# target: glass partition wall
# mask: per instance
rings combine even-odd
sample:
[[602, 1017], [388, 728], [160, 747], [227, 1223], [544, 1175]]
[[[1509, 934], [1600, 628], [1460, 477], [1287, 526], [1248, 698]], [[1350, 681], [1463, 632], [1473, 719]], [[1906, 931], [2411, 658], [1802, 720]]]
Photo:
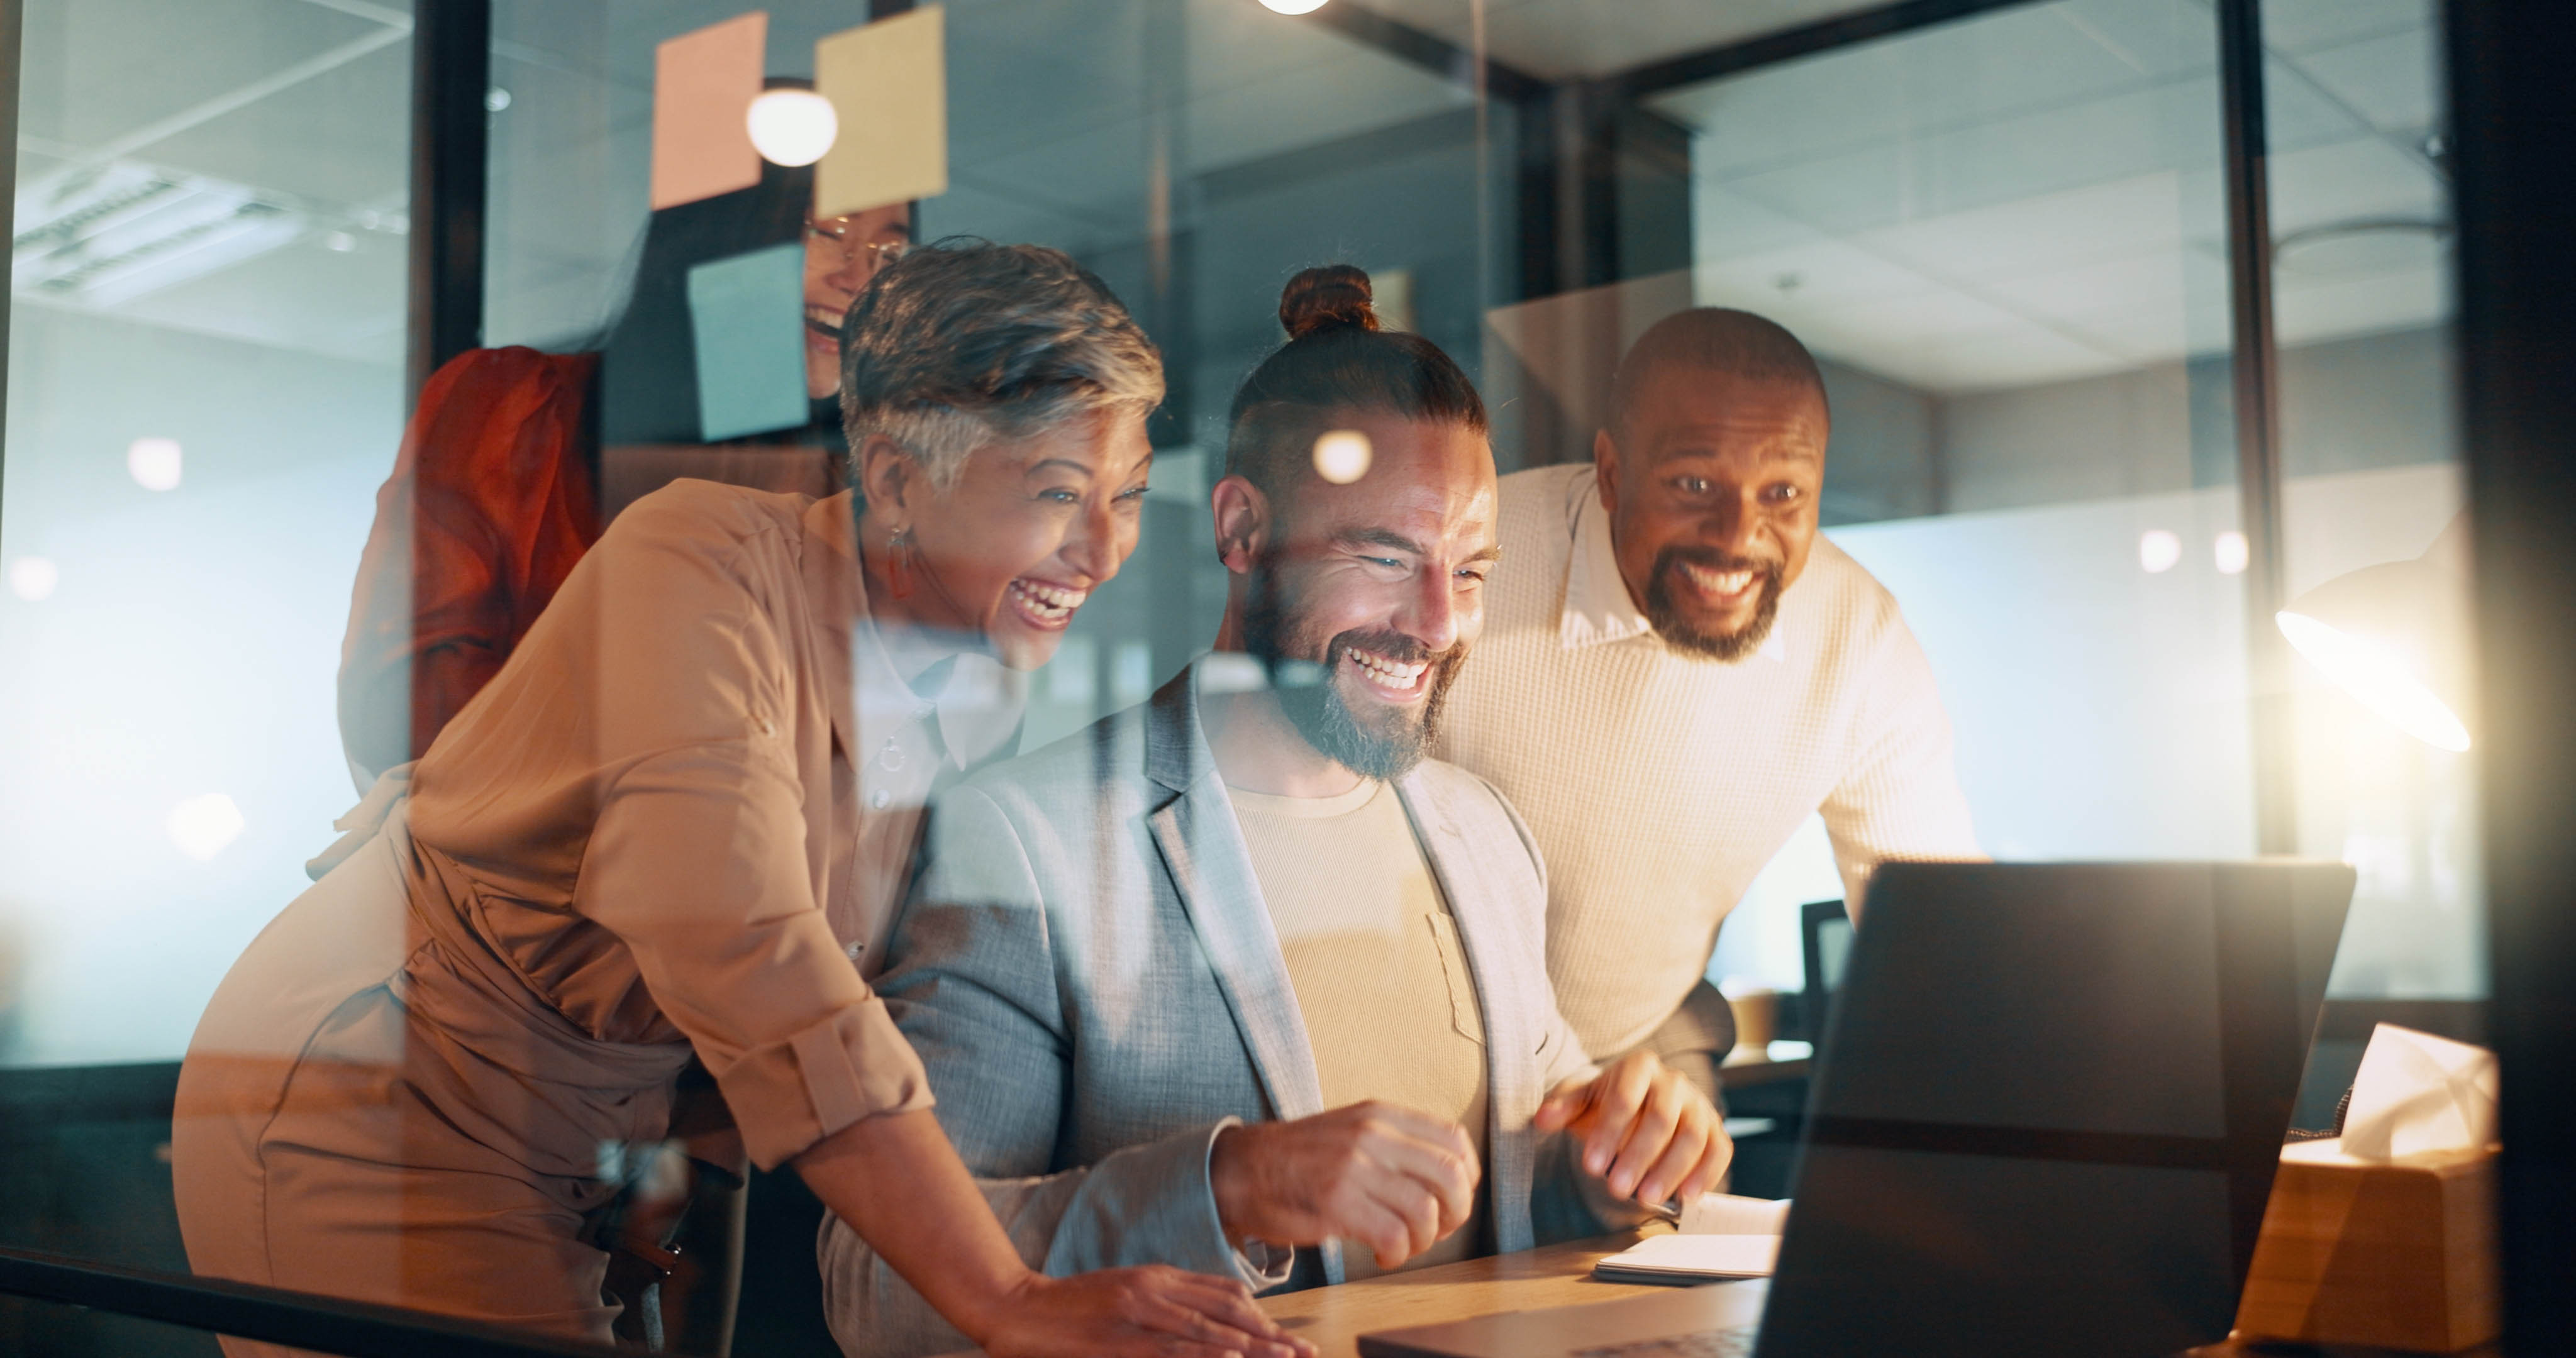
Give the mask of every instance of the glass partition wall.
[[[2466, 589], [2452, 405], [2446, 151], [2431, 0], [2269, 0], [2260, 6], [2262, 124], [2229, 122], [2221, 16], [2206, 0], [2048, 0], [1909, 24], [1842, 0], [1698, 7], [1583, 0], [1335, 0], [1299, 17], [1247, 0], [957, 0], [940, 7], [944, 188], [895, 215], [892, 241], [969, 236], [1062, 248], [1114, 289], [1162, 352], [1168, 382], [1137, 551], [1031, 679], [1018, 749], [1034, 750], [1140, 701], [1210, 646], [1227, 600], [1209, 506], [1235, 385], [1280, 342], [1279, 288], [1302, 267], [1346, 261], [1370, 271], [1384, 322], [1436, 341], [1484, 391], [1504, 472], [1588, 459], [1618, 357], [1650, 324], [1693, 305], [1749, 309], [1789, 327], [1821, 361], [1833, 417], [1820, 506], [1825, 536], [1891, 591], [1932, 664], [1979, 843], [1998, 859], [2229, 859], [2287, 850], [2353, 863], [2362, 877], [2331, 991], [2340, 1000], [2475, 1000], [2485, 989], [2471, 778], [2477, 745], [2411, 734], [2304, 657], [2265, 678], [2269, 607], [2337, 607], [2336, 584], [2369, 567], [2410, 562], [2445, 609]], [[654, 404], [716, 380], [686, 353], [631, 340], [659, 286], [805, 234], [794, 223], [678, 246], [654, 195], [664, 45], [746, 12], [716, 0], [489, 0], [488, 203], [479, 221], [413, 214], [412, 6], [399, 0], [29, 0], [20, 76], [0, 609], [0, 1075], [86, 1088], [84, 1071], [126, 1070], [142, 1098], [21, 1131], [0, 1243], [178, 1271], [166, 1162], [170, 1070], [231, 963], [296, 893], [373, 769], [344, 750], [343, 650], [365, 545], [413, 405], [402, 365], [433, 321], [406, 304], [405, 268], [430, 232], [481, 231], [482, 346], [616, 357], [587, 419], [604, 520], [677, 475], [830, 493], [848, 482], [828, 404], [736, 437]], [[1802, 987], [1801, 906], [1845, 894], [1820, 821], [1781, 847], [1718, 935], [1708, 974], [1738, 989]], [[816, 85], [817, 45], [911, 5], [774, 0], [761, 13], [755, 75], [772, 88]], [[2228, 167], [2266, 145], [2269, 237], [2248, 277]], [[2246, 458], [2274, 459], [2278, 506], [2248, 514]], [[2287, 715], [2288, 765], [2257, 758], [2266, 700]], [[89, 1202], [33, 1190], [73, 1176], [124, 1187]], [[2248, 567], [2275, 552], [2278, 600], [2249, 598]], [[2243, 348], [2250, 297], [2269, 313], [2269, 350]], [[2292, 808], [2294, 843], [2259, 832], [2263, 805]], [[2274, 404], [2276, 428], [2240, 415], [2249, 389]], [[775, 1323], [747, 1293], [742, 1334]]]

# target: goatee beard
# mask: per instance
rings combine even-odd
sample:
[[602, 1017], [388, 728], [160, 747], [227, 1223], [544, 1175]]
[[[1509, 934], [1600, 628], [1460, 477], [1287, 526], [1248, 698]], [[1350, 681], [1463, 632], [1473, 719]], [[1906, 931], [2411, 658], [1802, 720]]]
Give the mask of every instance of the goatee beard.
[[[1712, 548], [1678, 544], [1664, 548], [1654, 561], [1644, 602], [1646, 618], [1670, 651], [1687, 659], [1733, 664], [1761, 648], [1774, 624], [1782, 590], [1783, 564], [1736, 557]], [[1734, 632], [1711, 632], [1698, 627], [1676, 602], [1672, 581], [1685, 563], [1714, 571], [1750, 570], [1762, 578], [1754, 619]]]
[[[1323, 649], [1320, 676], [1314, 674], [1316, 663], [1292, 652], [1293, 622], [1272, 574], [1265, 572], [1250, 594], [1244, 624], [1246, 649], [1268, 668], [1277, 700], [1297, 731], [1318, 753], [1365, 778], [1387, 781], [1403, 777], [1422, 762], [1437, 734], [1446, 693], [1466, 652], [1463, 644], [1436, 653], [1409, 637], [1387, 630], [1355, 630], [1338, 634]], [[1418, 720], [1391, 710], [1382, 722], [1364, 722], [1342, 695], [1339, 678], [1348, 652], [1356, 647], [1401, 663], [1425, 663], [1427, 691]]]

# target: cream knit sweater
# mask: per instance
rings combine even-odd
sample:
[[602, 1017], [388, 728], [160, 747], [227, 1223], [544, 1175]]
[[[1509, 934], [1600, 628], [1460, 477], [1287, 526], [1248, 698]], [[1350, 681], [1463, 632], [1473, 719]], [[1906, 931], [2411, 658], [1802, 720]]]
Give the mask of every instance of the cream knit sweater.
[[1735, 664], [1678, 658], [1656, 638], [1621, 583], [1589, 464], [1537, 467], [1502, 479], [1499, 535], [1504, 553], [1487, 588], [1485, 634], [1454, 685], [1436, 754], [1492, 781], [1531, 825], [1549, 871], [1548, 965], [1563, 1010], [1596, 1058], [1633, 1048], [1670, 1015], [1703, 974], [1721, 921], [1806, 816], [1821, 811], [1853, 903], [1873, 865], [1891, 858], [1975, 858], [1979, 853], [1953, 767], [1951, 730], [1927, 663], [1886, 589], [1821, 536], [1802, 575], [1784, 594], [1769, 642]]

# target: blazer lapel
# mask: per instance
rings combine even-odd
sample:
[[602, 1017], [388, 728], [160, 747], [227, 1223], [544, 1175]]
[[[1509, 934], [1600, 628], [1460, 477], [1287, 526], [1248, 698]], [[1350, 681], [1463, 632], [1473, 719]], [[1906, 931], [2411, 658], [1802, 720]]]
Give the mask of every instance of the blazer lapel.
[[1154, 696], [1147, 729], [1148, 774], [1178, 794], [1147, 817], [1157, 846], [1258, 1073], [1275, 1117], [1287, 1121], [1325, 1111], [1310, 1045], [1283, 956], [1238, 825], [1198, 723], [1193, 666]]
[[1487, 1163], [1496, 1247], [1504, 1251], [1527, 1248], [1533, 1243], [1529, 1203], [1534, 1173], [1534, 1139], [1530, 1122], [1542, 1097], [1538, 1048], [1544, 1036], [1539, 1017], [1549, 1008], [1543, 938], [1532, 936], [1519, 919], [1523, 907], [1483, 864], [1483, 856], [1500, 851], [1523, 852], [1515, 834], [1507, 846], [1472, 840], [1460, 831], [1444, 784], [1418, 768], [1396, 784], [1457, 926], [1477, 990], [1485, 1030], [1490, 1118]]

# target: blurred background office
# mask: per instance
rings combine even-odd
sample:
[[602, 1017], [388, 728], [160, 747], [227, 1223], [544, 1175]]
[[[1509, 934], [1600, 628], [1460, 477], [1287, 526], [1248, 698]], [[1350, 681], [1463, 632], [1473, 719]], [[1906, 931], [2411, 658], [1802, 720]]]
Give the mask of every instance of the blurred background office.
[[[2347, 1001], [2468, 1003], [2485, 994], [2474, 761], [2406, 734], [2290, 655], [2270, 611], [2356, 568], [2421, 556], [2463, 507], [2452, 371], [2449, 150], [2431, 0], [2262, 0], [2258, 71], [2270, 153], [2262, 240], [2230, 216], [2228, 84], [2211, 0], [2054, 0], [1930, 6], [1826, 0], [1335, 0], [1300, 16], [1251, 0], [952, 0], [944, 6], [947, 191], [915, 205], [920, 239], [959, 233], [1064, 247], [1105, 277], [1163, 346], [1171, 375], [1143, 547], [1038, 678], [1026, 740], [1040, 744], [1145, 696], [1211, 635], [1224, 598], [1204, 501], [1227, 393], [1278, 337], [1271, 302], [1297, 268], [1348, 259], [1378, 279], [1382, 314], [1459, 356], [1488, 395], [1505, 470], [1583, 457], [1624, 341], [1682, 306], [1737, 305], [1786, 323], [1824, 359], [1834, 416], [1825, 531], [1894, 591], [1936, 668], [1980, 836], [2002, 858], [2231, 858], [2290, 851], [2353, 862], [2362, 877], [2331, 993]], [[614, 314], [647, 218], [657, 45], [743, 11], [719, 0], [489, 0], [482, 212], [412, 200], [415, 121], [458, 102], [414, 101], [419, 17], [405, 0], [27, 0], [24, 10], [0, 565], [0, 1061], [74, 1090], [173, 1063], [224, 968], [294, 889], [350, 797], [331, 693], [359, 550], [404, 423], [434, 304], [482, 344], [578, 348]], [[1785, 989], [1801, 986], [1800, 906], [1841, 894], [1820, 826], [1806, 829], [1726, 925], [1710, 974]], [[145, 1262], [171, 1242], [35, 1185], [33, 1170], [1, 1196], [0, 1240]], [[812, 78], [815, 42], [910, 4], [770, 0], [764, 73]], [[471, 230], [474, 305], [406, 288], [420, 234]], [[144, 1166], [158, 1139], [22, 1130], [101, 1180]]]
[[[1224, 577], [1204, 548], [1205, 450], [1223, 393], [1277, 336], [1266, 298], [1299, 265], [1347, 256], [1389, 282], [1390, 312], [1472, 362], [1499, 411], [1506, 468], [1581, 457], [1622, 338], [1694, 301], [1753, 308], [1787, 323], [1828, 360], [1835, 407], [1827, 530], [1895, 590], [1938, 669], [1982, 837], [2002, 857], [2243, 856], [2257, 837], [2216, 30], [2209, 6], [2184, 0], [2031, 3], [1723, 74], [1730, 46], [1852, 6], [1492, 4], [1480, 99], [1465, 0], [1375, 0], [1290, 19], [1246, 0], [967, 0], [947, 6], [951, 191], [919, 205], [920, 233], [1041, 241], [1076, 251], [1137, 307], [1174, 361], [1148, 543], [1039, 684], [1033, 744], [1142, 697], [1209, 634]], [[164, 1059], [348, 794], [331, 754], [330, 680], [358, 547], [405, 415], [409, 16], [372, 0], [38, 0], [27, 12], [0, 640], [0, 887], [30, 958], [11, 1060], [34, 1064]], [[2444, 152], [2429, 5], [2273, 0], [2265, 18], [2287, 593], [2425, 549], [2460, 506], [2448, 360]], [[723, 4], [499, 0], [493, 10], [483, 342], [574, 348], [614, 313], [645, 218], [654, 45], [736, 11]], [[2469, 760], [2407, 739], [2299, 668], [2296, 847], [2364, 870], [2337, 993], [2465, 998], [2480, 987]], [[1721, 971], [1797, 985], [1796, 904], [1835, 891], [1818, 833], [1798, 842], [1727, 929]], [[771, 6], [770, 72], [809, 75], [813, 39], [868, 17], [841, 2]], [[1608, 100], [1593, 129], [1616, 173], [1561, 196], [1560, 102]]]

